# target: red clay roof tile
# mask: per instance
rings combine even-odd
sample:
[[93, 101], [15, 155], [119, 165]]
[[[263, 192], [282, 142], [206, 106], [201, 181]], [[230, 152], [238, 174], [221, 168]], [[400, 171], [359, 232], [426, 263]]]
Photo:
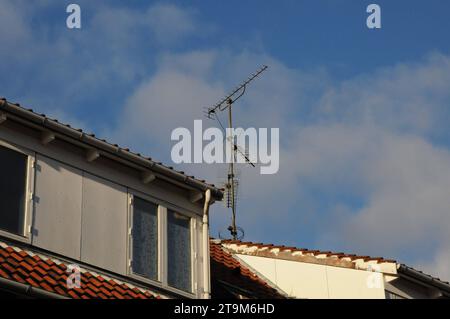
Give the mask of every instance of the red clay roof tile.
[[54, 289], [49, 285], [45, 282], [41, 282], [43, 283], [40, 283], [40, 287], [44, 288], [45, 290], [50, 292], [54, 292]]
[[31, 277], [39, 282], [43, 281], [43, 278], [35, 272], [30, 272], [30, 277]]
[[69, 296], [75, 299], [79, 299], [79, 297], [73, 290], [69, 290], [68, 293]]
[[250, 298], [262, 298], [266, 299], [271, 298], [285, 298], [279, 292], [243, 265], [223, 248], [221, 244], [211, 240], [210, 243], [211, 268], [212, 288], [212, 298], [222, 298], [224, 297], [221, 292], [223, 287], [223, 283], [230, 285], [251, 293]]
[[17, 273], [13, 273], [15, 274], [12, 274], [12, 276], [17, 282], [21, 283], [25, 283], [25, 280], [20, 277]]
[[33, 267], [29, 265], [29, 264], [24, 261], [23, 260], [20, 264], [20, 266], [24, 268], [28, 271], [30, 272], [33, 271]]
[[296, 251], [302, 252], [308, 254], [312, 254], [313, 256], [320, 255], [326, 255], [327, 257], [332, 256], [337, 256], [340, 258], [350, 258], [352, 261], [357, 259], [361, 259], [365, 261], [372, 261], [391, 263], [396, 263], [396, 261], [391, 259], [386, 259], [379, 257], [361, 256], [353, 254], [346, 254], [341, 252], [337, 252], [314, 250], [310, 250], [302, 248], [291, 247], [287, 247], [283, 245], [265, 244], [249, 242], [244, 242], [237, 240], [222, 240], [221, 242], [227, 245], [236, 244], [234, 245], [240, 246], [255, 247], [258, 249], [264, 248], [284, 250], [290, 250], [293, 252], [298, 252]]
[[0, 245], [0, 277], [5, 279], [12, 280], [51, 292], [64, 296], [77, 299], [91, 299], [96, 298], [100, 299], [115, 298], [123, 299], [128, 298], [140, 298], [144, 299], [155, 298], [155, 294], [147, 290], [142, 294], [136, 287], [111, 279], [107, 281], [100, 275], [94, 275], [88, 271], [82, 271], [82, 283], [81, 288], [68, 289], [66, 281], [67, 277], [66, 271], [68, 265], [55, 259], [49, 258], [45, 260], [29, 251], [8, 245], [5, 249]]

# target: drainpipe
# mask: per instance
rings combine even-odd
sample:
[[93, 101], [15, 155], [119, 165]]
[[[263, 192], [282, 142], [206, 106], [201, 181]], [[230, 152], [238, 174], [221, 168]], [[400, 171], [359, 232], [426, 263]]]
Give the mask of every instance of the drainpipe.
[[211, 198], [211, 190], [207, 189], [205, 192], [205, 198], [203, 214], [203, 220], [202, 224], [203, 228], [202, 230], [203, 242], [203, 287], [204, 285], [203, 299], [210, 299], [210, 280], [211, 282], [210, 273], [210, 264], [209, 229], [209, 210]]

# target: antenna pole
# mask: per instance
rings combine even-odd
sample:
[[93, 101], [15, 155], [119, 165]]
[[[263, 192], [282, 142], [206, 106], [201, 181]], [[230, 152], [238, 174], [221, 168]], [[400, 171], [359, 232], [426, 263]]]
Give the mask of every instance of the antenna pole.
[[228, 116], [230, 149], [231, 160], [229, 165], [229, 169], [228, 182], [230, 186], [231, 194], [232, 221], [231, 229], [230, 231], [235, 241], [237, 238], [236, 215], [235, 191], [234, 172], [234, 160], [235, 156], [234, 139], [232, 128], [233, 128], [232, 119], [232, 105], [233, 101], [230, 97], [227, 102], [228, 106]]
[[247, 162], [254, 167], [255, 165], [249, 160], [245, 154], [239, 151], [238, 146], [234, 143], [232, 115], [232, 104], [235, 102], [245, 94], [247, 85], [255, 79], [269, 67], [263, 64], [263, 66], [238, 86], [229, 94], [213, 106], [206, 109], [206, 116], [211, 119], [214, 114], [221, 125], [220, 121], [217, 117], [217, 113], [223, 111], [228, 108], [228, 137], [230, 144], [230, 159], [228, 175], [226, 187], [229, 195], [231, 193], [231, 201], [229, 196], [227, 196], [227, 207], [232, 209], [232, 225], [227, 228], [229, 230], [234, 240], [238, 240], [238, 229], [236, 225], [236, 185], [235, 180], [234, 165], [237, 160], [236, 155], [238, 151], [243, 155]]

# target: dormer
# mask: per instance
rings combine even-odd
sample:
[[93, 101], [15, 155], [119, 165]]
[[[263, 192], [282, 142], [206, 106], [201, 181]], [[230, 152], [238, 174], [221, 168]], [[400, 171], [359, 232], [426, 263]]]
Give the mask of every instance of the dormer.
[[153, 287], [167, 296], [194, 298], [209, 297], [209, 239], [206, 214], [209, 205], [223, 197], [222, 191], [214, 186], [123, 148], [54, 120], [0, 99], [0, 163], [4, 171], [0, 183], [0, 236], [5, 240], [9, 240], [67, 261], [110, 274], [145, 287]]

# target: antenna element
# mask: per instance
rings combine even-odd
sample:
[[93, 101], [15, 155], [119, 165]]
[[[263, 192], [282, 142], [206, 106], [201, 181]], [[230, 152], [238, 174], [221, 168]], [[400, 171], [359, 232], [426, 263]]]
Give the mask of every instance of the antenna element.
[[[268, 68], [267, 64], [263, 66], [250, 76], [238, 86], [229, 94], [217, 103], [211, 107], [207, 108], [206, 113], [207, 117], [211, 119], [214, 114], [217, 119], [217, 113], [228, 109], [228, 129], [230, 136], [226, 136], [230, 143], [231, 157], [228, 170], [227, 181], [225, 185], [227, 194], [227, 207], [231, 207], [232, 211], [232, 223], [228, 228], [234, 240], [241, 239], [243, 236], [243, 230], [236, 225], [236, 202], [237, 180], [235, 179], [234, 164], [236, 161], [236, 157], [238, 153], [245, 158], [246, 162], [255, 167], [254, 163], [251, 162], [246, 154], [239, 149], [239, 146], [234, 143], [234, 138], [232, 130], [233, 126], [232, 105], [245, 94], [246, 86], [256, 78]], [[241, 232], [242, 236], [238, 236], [239, 232]]]

